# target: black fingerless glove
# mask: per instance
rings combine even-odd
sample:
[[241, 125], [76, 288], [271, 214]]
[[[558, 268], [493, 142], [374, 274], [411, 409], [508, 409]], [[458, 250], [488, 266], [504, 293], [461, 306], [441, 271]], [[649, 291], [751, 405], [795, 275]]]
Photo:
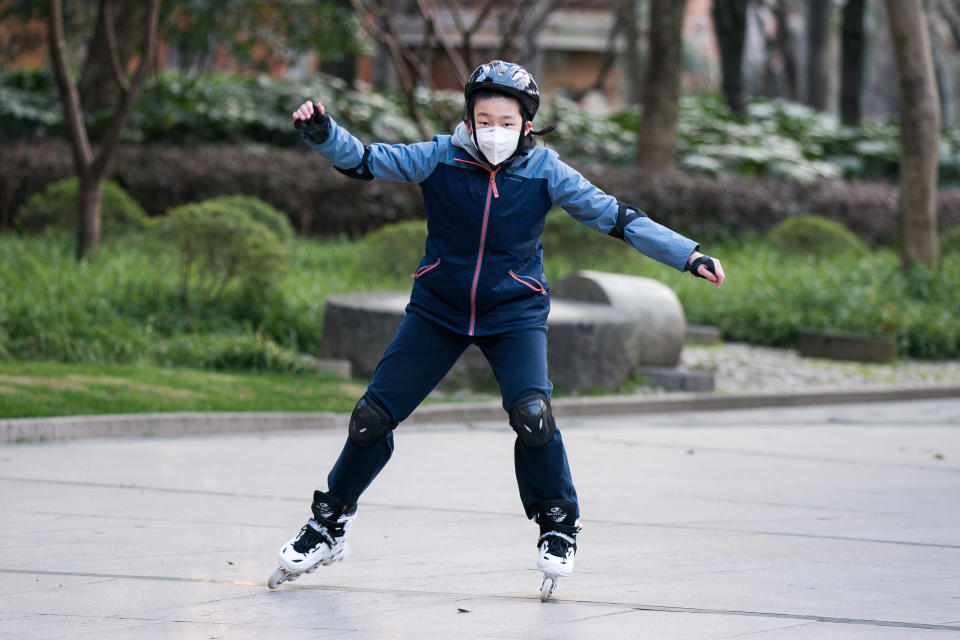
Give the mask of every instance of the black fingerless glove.
[[313, 103], [314, 111], [310, 119], [306, 120], [294, 120], [294, 127], [306, 137], [319, 144], [326, 142], [330, 135], [330, 118], [325, 112], [321, 114], [318, 109], [316, 103]]
[[695, 276], [706, 279], [705, 277], [699, 273], [699, 266], [704, 265], [712, 273], [716, 276], [716, 271], [714, 261], [710, 256], [702, 255], [684, 268]]

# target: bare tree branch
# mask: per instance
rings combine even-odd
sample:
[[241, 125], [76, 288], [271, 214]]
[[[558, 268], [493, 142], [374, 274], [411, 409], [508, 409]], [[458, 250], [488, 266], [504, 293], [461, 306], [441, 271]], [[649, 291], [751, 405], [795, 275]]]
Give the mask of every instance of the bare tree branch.
[[[378, 4], [364, 0], [350, 0], [351, 4], [358, 15], [363, 16], [368, 13], [377, 19], [373, 24], [365, 19], [361, 23], [364, 30], [374, 38], [385, 44], [398, 75], [402, 89], [407, 99], [408, 107], [422, 137], [426, 139], [430, 137], [430, 133], [416, 100], [416, 84], [410, 73], [407, 63], [411, 54], [408, 47], [403, 44], [391, 14]], [[376, 26], [381, 21], [385, 28]]]
[[73, 81], [67, 60], [63, 23], [62, 0], [48, 0], [48, 26], [51, 57], [64, 111], [64, 120], [77, 172], [81, 175], [87, 171], [92, 162], [93, 156], [86, 128], [83, 120], [78, 91]]
[[123, 68], [120, 58], [119, 50], [117, 45], [112, 7], [110, 0], [104, 0], [101, 5], [100, 17], [103, 22], [105, 37], [115, 79], [121, 91], [124, 95], [129, 93], [131, 89], [129, 80]]
[[439, 15], [436, 5], [428, 0], [417, 0], [417, 4], [425, 20], [429, 20], [433, 27], [433, 32], [434, 36], [441, 47], [447, 55], [456, 75], [460, 83], [464, 85], [469, 76], [470, 71], [459, 52], [449, 44], [436, 27]]
[[143, 49], [135, 71], [129, 83], [129, 90], [125, 91], [118, 104], [91, 168], [95, 175], [101, 177], [105, 175], [113, 150], [118, 142], [123, 128], [131, 110], [136, 96], [143, 81], [150, 67], [157, 48], [157, 28], [160, 5], [161, 0], [148, 0], [147, 16], [144, 22]]
[[571, 97], [574, 101], [579, 102], [592, 90], [602, 90], [606, 78], [616, 61], [616, 41], [619, 36], [627, 27], [629, 12], [626, 2], [619, 2], [613, 16], [613, 23], [610, 29], [604, 54], [595, 80], [589, 85], [573, 93]]
[[960, 7], [953, 4], [948, 0], [940, 0], [938, 7], [941, 13], [944, 17], [948, 25], [956, 47], [960, 48]]

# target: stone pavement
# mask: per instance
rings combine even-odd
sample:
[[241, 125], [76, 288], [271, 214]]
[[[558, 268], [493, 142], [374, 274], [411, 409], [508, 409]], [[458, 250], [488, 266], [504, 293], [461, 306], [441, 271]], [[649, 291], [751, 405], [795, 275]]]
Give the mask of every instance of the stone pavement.
[[584, 525], [575, 576], [561, 581], [553, 602], [540, 604], [535, 557], [536, 528], [521, 515], [512, 469], [512, 435], [502, 421], [401, 426], [393, 461], [364, 496], [352, 536], [353, 558], [271, 591], [264, 586], [278, 548], [306, 519], [310, 491], [322, 480], [345, 438], [341, 430], [74, 441], [0, 446], [0, 638], [351, 638], [467, 638], [528, 639], [621, 638], [794, 640], [844, 638], [944, 638], [960, 636], [960, 402], [951, 399], [893, 403], [560, 419], [582, 504]]

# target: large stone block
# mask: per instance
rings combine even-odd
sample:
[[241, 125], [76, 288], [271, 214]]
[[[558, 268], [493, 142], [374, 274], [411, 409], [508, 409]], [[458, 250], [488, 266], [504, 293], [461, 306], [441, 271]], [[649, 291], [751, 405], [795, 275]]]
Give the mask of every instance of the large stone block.
[[[636, 370], [638, 326], [633, 315], [605, 305], [554, 299], [548, 321], [548, 357], [549, 375], [556, 386], [568, 392], [576, 392], [592, 389], [611, 389], [622, 385]], [[330, 296], [326, 302], [323, 347], [323, 356], [349, 359], [358, 373], [371, 375], [404, 316], [408, 293], [391, 293], [346, 294]], [[489, 367], [478, 349], [471, 346], [448, 375], [446, 380], [474, 385], [481, 381], [486, 385], [492, 380]]]
[[[553, 287], [553, 297], [605, 305], [632, 319], [637, 325], [638, 336], [635, 343], [637, 364], [641, 366], [658, 367], [675, 367], [679, 362], [685, 338], [685, 321], [682, 305], [674, 292], [670, 288], [658, 281], [641, 277], [585, 270], [571, 275]], [[627, 348], [630, 343], [624, 342], [622, 348]]]
[[621, 310], [586, 302], [553, 299], [551, 303], [551, 310], [548, 320], [548, 367], [551, 380], [557, 387], [566, 392], [615, 389], [627, 381], [637, 368], [639, 327], [633, 317]]

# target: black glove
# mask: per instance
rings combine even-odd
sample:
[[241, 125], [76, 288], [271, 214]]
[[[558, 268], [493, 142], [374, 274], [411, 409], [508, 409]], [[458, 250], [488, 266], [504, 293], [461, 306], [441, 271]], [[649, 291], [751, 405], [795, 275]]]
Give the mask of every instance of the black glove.
[[692, 262], [686, 266], [686, 270], [690, 272], [695, 276], [706, 279], [705, 277], [699, 273], [699, 266], [703, 265], [706, 266], [709, 271], [716, 276], [716, 270], [713, 258], [705, 255], [702, 255]]
[[321, 114], [315, 102], [313, 104], [314, 110], [310, 119], [306, 120], [294, 120], [294, 127], [306, 137], [319, 144], [323, 143], [330, 137], [330, 118], [325, 112]]

